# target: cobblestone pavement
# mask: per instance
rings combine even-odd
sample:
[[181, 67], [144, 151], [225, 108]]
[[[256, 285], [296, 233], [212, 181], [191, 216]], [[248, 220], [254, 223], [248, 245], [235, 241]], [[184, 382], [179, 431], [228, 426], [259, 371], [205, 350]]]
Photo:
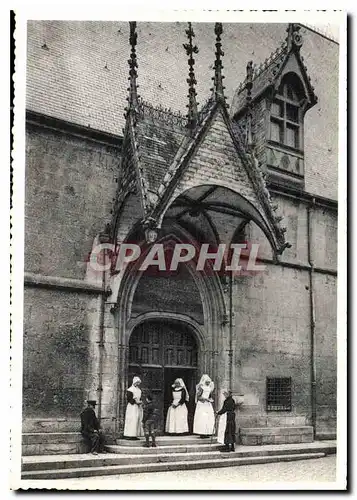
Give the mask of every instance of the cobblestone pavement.
[[[108, 488], [115, 489], [234, 489], [238, 483], [256, 482], [260, 483], [264, 482], [267, 488], [272, 487], [271, 482], [308, 482], [312, 484], [318, 482], [334, 482], [336, 478], [336, 457], [333, 455], [322, 458], [297, 461], [220, 468], [186, 471], [176, 471], [134, 474], [115, 476], [106, 476], [68, 480], [81, 489], [86, 481], [91, 483], [90, 488], [95, 487], [93, 482], [97, 483], [96, 488], [103, 488], [102, 480], [110, 481]], [[294, 489], [296, 485], [292, 484], [290, 488]], [[115, 486], [111, 481], [118, 481]], [[244, 484], [240, 487], [244, 488]]]

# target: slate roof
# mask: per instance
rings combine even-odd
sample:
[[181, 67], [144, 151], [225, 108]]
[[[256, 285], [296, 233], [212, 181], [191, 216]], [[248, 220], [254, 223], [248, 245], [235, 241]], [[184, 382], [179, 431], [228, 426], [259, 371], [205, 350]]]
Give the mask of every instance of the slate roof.
[[139, 143], [139, 153], [141, 163], [149, 191], [156, 193], [183, 140], [187, 134], [186, 126], [187, 120], [181, 115], [159, 107], [155, 108], [147, 103], [141, 102], [136, 127], [136, 136]]

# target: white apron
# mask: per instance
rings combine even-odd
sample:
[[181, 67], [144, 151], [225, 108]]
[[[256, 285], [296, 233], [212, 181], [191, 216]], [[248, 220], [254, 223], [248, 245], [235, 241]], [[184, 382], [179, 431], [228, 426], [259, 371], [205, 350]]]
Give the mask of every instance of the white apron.
[[[176, 408], [170, 406], [168, 410], [166, 421], [165, 431], [168, 433], [172, 433], [179, 434], [188, 432], [188, 422], [187, 418], [188, 414], [186, 404], [182, 404], [177, 406]], [[181, 398], [181, 391], [173, 391], [173, 403], [177, 404]]]
[[[215, 421], [214, 412], [212, 404], [208, 401], [203, 402], [201, 401], [197, 401], [195, 413], [194, 418], [193, 433], [201, 435], [212, 435], [214, 431], [214, 425]], [[203, 391], [201, 397], [208, 399], [210, 395], [211, 391], [210, 387], [203, 387]]]
[[224, 415], [220, 415], [219, 419], [217, 437], [217, 442], [221, 444], [225, 444], [224, 441], [225, 434], [226, 428], [227, 417], [227, 413], [222, 414]]
[[[126, 409], [124, 431], [124, 437], [140, 437], [144, 435], [142, 424], [143, 412], [142, 405], [128, 403]], [[138, 387], [133, 387], [127, 390], [132, 392], [135, 400], [140, 402], [141, 398], [141, 391]]]

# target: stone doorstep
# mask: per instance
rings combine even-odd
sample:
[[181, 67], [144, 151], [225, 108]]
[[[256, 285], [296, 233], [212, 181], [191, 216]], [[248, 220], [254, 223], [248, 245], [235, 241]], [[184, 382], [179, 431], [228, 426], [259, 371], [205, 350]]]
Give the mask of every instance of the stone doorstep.
[[270, 433], [265, 430], [261, 431], [261, 429], [249, 429], [248, 432], [241, 430], [240, 435], [240, 442], [245, 445], [251, 445], [289, 443], [313, 442], [313, 431], [311, 427], [303, 431], [298, 428], [290, 428], [289, 430], [283, 429], [279, 429], [279, 431], [275, 433], [275, 429], [270, 429]]
[[23, 433], [22, 438], [22, 444], [49, 444], [72, 443], [81, 443], [83, 440], [83, 438], [79, 432], [61, 432], [51, 433], [48, 432], [44, 433]]
[[[49, 455], [54, 454], [59, 455], [64, 453], [71, 454], [85, 453], [87, 450], [87, 446], [79, 432], [60, 432], [54, 433], [45, 432], [43, 433], [27, 433], [23, 434], [23, 443], [22, 452], [24, 456], [35, 455]], [[252, 428], [240, 428], [240, 437], [242, 445], [258, 445], [292, 443], [305, 443], [313, 441], [313, 432], [312, 427], [306, 426], [300, 427]], [[186, 436], [160, 436], [157, 438], [159, 446], [170, 445], [168, 446], [183, 444], [200, 446], [204, 444], [211, 444], [210, 439], [202, 440], [201, 438], [191, 435]], [[116, 442], [122, 447], [133, 448], [138, 447], [138, 441], [121, 439]], [[214, 436], [212, 444], [217, 442]]]
[[34, 462], [23, 465], [23, 471], [36, 470], [67, 469], [89, 467], [104, 467], [118, 465], [143, 464], [150, 463], [162, 463], [184, 461], [196, 461], [202, 459], [213, 460], [229, 458], [230, 453], [222, 453], [216, 449], [203, 455], [200, 451], [192, 452], [181, 452], [177, 453], [168, 451], [155, 454], [149, 454], [143, 450], [141, 454], [113, 454], [109, 457], [101, 457], [98, 461], [97, 457], [92, 458], [88, 458], [84, 460], [77, 460], [53, 462]]
[[38, 432], [42, 433], [69, 432], [76, 432], [80, 429], [81, 423], [79, 419], [60, 418], [34, 419], [29, 418], [25, 418], [22, 424], [22, 433], [33, 433]]
[[[40, 470], [67, 469], [89, 467], [101, 467], [122, 464], [141, 463], [145, 462], [149, 463], [158, 462], [195, 460], [202, 457], [202, 451], [195, 452], [189, 451], [177, 453], [173, 451], [176, 447], [171, 450], [171, 447], [159, 447], [161, 448], [151, 449], [140, 448], [140, 454], [132, 455], [132, 450], [128, 453], [120, 456], [116, 453], [95, 456], [87, 453], [78, 455], [40, 456], [22, 457], [22, 467], [24, 471]], [[323, 453], [324, 455], [336, 453], [336, 442], [314, 442], [305, 444], [276, 445], [254, 446], [237, 446], [235, 453], [225, 453], [217, 452], [218, 445], [213, 445], [213, 449], [209, 449], [203, 454], [206, 460], [214, 458], [226, 459], [231, 457], [238, 458], [264, 457], [303, 454]]]
[[[157, 444], [162, 445], [171, 445], [192, 444], [203, 445], [211, 442], [211, 438], [207, 438], [203, 439], [197, 436], [193, 435], [188, 435], [184, 436], [157, 436], [156, 438]], [[138, 440], [117, 439], [115, 444], [125, 447], [130, 448], [140, 446], [146, 441], [143, 437]], [[212, 439], [212, 442], [215, 443], [217, 439], [215, 435]]]
[[336, 433], [330, 432], [326, 431], [328, 432], [318, 432], [316, 435], [316, 439], [321, 441], [326, 440], [336, 440], [337, 436]]
[[87, 445], [84, 441], [77, 443], [45, 443], [22, 445], [22, 456], [45, 455], [54, 455], [86, 453], [89, 450]]
[[267, 427], [245, 428], [240, 428], [240, 435], [257, 435], [261, 436], [266, 435], [272, 436], [287, 435], [294, 435], [309, 434], [307, 435], [313, 434], [313, 428], [310, 426], [298, 426], [300, 427], [292, 426], [287, 427]]
[[172, 462], [162, 463], [154, 463], [105, 466], [67, 469], [27, 471], [22, 472], [22, 479], [59, 479], [97, 476], [149, 472], [185, 470], [226, 467], [246, 465], [292, 461], [321, 458], [325, 456], [325, 453], [321, 453], [313, 452], [314, 453], [268, 456], [247, 458], [233, 457], [227, 452], [227, 458], [223, 458], [223, 454], [217, 459]]
[[197, 452], [204, 453], [213, 451], [221, 448], [223, 446], [214, 442], [211, 444], [178, 444], [164, 445], [158, 444], [157, 448], [145, 448], [141, 445], [142, 446], [130, 447], [126, 447], [118, 445], [107, 445], [106, 450], [111, 453], [119, 454], [124, 455], [135, 455], [150, 454], [155, 455], [165, 453], [190, 453]]
[[[179, 452], [171, 452], [170, 447], [163, 446], [158, 448], [140, 448], [140, 455], [132, 454], [132, 450], [126, 454], [120, 455], [116, 453], [108, 453], [104, 455], [92, 455], [88, 453], [75, 455], [45, 455], [22, 457], [22, 467], [24, 471], [36, 470], [65, 469], [89, 467], [98, 467], [114, 465], [121, 463], [125, 460], [130, 463], [134, 460], [147, 459], [151, 462], [172, 457], [185, 457], [186, 461], [188, 457], [193, 458], [198, 456], [202, 457], [202, 451], [194, 452], [190, 451], [185, 447], [187, 453]], [[218, 452], [215, 445], [204, 453], [204, 458], [209, 459], [213, 456], [223, 457], [248, 458], [255, 457], [291, 455], [298, 454], [323, 453], [326, 455], [336, 453], [336, 441], [327, 442], [315, 441], [316, 442], [301, 444], [288, 444], [257, 446], [237, 446], [235, 453], [224, 453]]]
[[313, 436], [305, 435], [287, 436], [281, 435], [283, 436], [258, 436], [254, 435], [250, 436], [241, 436], [241, 445], [253, 445], [260, 446], [258, 445], [279, 444], [292, 444], [309, 443], [313, 442]]

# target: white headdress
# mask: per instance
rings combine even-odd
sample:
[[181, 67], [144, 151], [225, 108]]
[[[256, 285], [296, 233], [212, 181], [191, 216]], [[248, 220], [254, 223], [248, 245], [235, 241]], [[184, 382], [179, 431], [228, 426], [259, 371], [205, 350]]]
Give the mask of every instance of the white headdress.
[[186, 400], [188, 403], [189, 399], [189, 394], [185, 384], [182, 378], [177, 378], [172, 386], [174, 388], [176, 387], [175, 382], [179, 382], [180, 386], [179, 385], [180, 389], [184, 389], [186, 394]]
[[210, 378], [208, 374], [203, 374], [197, 387], [197, 388], [201, 386], [206, 386], [206, 382], [208, 381], [210, 382], [209, 386], [211, 391], [212, 392], [214, 388], [214, 383], [211, 378]]
[[133, 385], [137, 383], [137, 382], [141, 382], [141, 380], [138, 376], [134, 376], [133, 379], [132, 384], [128, 389], [128, 391], [132, 392], [135, 398], [140, 399], [141, 395], [141, 391], [138, 386]]

